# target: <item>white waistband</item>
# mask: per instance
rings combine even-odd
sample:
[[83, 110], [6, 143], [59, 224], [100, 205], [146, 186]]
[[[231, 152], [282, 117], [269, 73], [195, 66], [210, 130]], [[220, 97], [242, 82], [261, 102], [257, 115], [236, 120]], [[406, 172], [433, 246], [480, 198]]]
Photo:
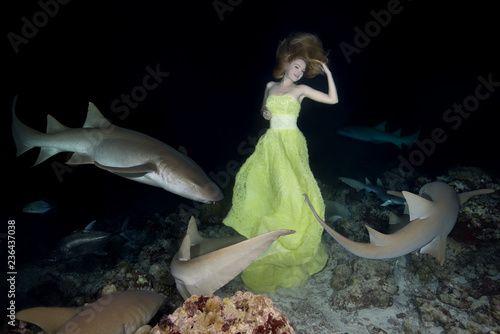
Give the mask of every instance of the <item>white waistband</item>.
[[271, 117], [270, 124], [270, 128], [273, 129], [297, 129], [297, 117], [288, 115], [276, 115]]

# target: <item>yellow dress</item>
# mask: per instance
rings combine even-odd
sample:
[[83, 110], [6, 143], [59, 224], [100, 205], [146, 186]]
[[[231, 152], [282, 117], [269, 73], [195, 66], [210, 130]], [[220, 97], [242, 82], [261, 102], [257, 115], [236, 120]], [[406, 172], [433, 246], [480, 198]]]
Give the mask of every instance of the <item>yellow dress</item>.
[[295, 234], [281, 237], [271, 245], [265, 253], [242, 273], [243, 282], [256, 293], [271, 293], [278, 287], [290, 288], [304, 285], [308, 277], [321, 270], [326, 264], [327, 254], [321, 239], [323, 228], [313, 216], [309, 207], [304, 201], [304, 192], [308, 195], [312, 203], [322, 218], [324, 218], [324, 203], [318, 186], [309, 166], [306, 140], [296, 124], [300, 109], [300, 103], [293, 97], [286, 95], [277, 96], [273, 95], [266, 100], [266, 107], [271, 113], [270, 129], [259, 139], [254, 152], [243, 165], [237, 175], [233, 195], [232, 207], [223, 223], [233, 228], [247, 239], [275, 229], [295, 229]]

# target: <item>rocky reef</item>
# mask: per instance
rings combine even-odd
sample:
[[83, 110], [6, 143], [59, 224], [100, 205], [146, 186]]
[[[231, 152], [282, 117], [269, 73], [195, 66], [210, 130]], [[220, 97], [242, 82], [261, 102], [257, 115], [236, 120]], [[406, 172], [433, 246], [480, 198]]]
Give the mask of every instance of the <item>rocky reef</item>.
[[262, 295], [256, 295], [250, 292], [237, 291], [231, 298], [221, 298], [213, 295], [207, 296], [192, 296], [184, 302], [182, 307], [178, 308], [173, 314], [164, 316], [156, 326], [152, 329], [151, 334], [179, 334], [190, 333], [194, 334], [223, 333], [274, 334], [288, 333], [294, 334], [295, 331], [285, 315], [275, 307], [271, 299]]
[[347, 263], [336, 267], [333, 274], [332, 283], [337, 292], [332, 300], [332, 306], [336, 309], [343, 309], [349, 311], [353, 311], [362, 308], [379, 307], [384, 308], [392, 306], [393, 302], [392, 297], [398, 292], [398, 287], [395, 283], [395, 280], [390, 271], [390, 266], [387, 262], [370, 260], [359, 258], [353, 264]]

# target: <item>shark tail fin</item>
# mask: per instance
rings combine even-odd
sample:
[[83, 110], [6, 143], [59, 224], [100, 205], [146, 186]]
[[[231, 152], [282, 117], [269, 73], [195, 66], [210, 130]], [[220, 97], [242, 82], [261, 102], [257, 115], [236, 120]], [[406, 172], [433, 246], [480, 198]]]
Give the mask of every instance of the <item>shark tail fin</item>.
[[66, 323], [80, 312], [78, 309], [57, 307], [36, 307], [33, 308], [22, 310], [16, 313], [16, 319], [34, 324], [41, 328], [47, 333], [53, 334], [63, 327]]
[[34, 147], [31, 143], [31, 138], [35, 137], [41, 133], [37, 131], [30, 128], [24, 124], [18, 119], [15, 111], [17, 103], [17, 95], [14, 98], [12, 109], [12, 132], [14, 139], [17, 151], [16, 156], [20, 155]]
[[[56, 154], [61, 152], [60, 150], [53, 148], [40, 146], [40, 143], [43, 139], [45, 135], [44, 133], [37, 131], [23, 124], [17, 117], [15, 111], [17, 103], [17, 95], [14, 99], [12, 111], [12, 131], [17, 151], [17, 156], [20, 155], [34, 147], [39, 146], [41, 147], [39, 155], [34, 165], [35, 166], [46, 160]], [[66, 130], [67, 128], [52, 117], [53, 116], [47, 115], [47, 133], [57, 133]]]

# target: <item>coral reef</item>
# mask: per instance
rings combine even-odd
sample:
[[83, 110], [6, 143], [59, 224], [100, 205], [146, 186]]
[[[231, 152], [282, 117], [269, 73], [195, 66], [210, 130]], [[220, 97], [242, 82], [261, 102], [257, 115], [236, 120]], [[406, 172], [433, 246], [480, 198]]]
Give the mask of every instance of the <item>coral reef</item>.
[[173, 314], [164, 316], [151, 332], [153, 334], [198, 333], [202, 334], [211, 333], [230, 333], [275, 334], [286, 333], [293, 334], [295, 331], [285, 315], [277, 309], [269, 298], [262, 295], [255, 295], [250, 292], [237, 291], [231, 298], [222, 299], [214, 295], [206, 296], [200, 296], [194, 295], [185, 301], [182, 307], [177, 309]]

